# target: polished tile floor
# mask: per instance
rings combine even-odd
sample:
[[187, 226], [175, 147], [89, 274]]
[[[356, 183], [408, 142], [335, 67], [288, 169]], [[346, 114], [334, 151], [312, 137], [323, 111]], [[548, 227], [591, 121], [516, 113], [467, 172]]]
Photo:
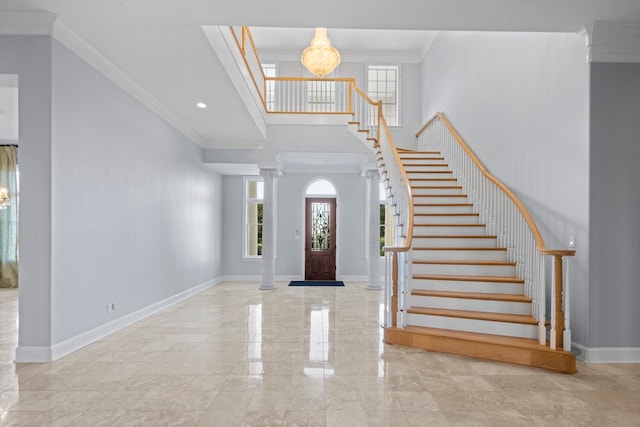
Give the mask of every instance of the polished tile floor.
[[282, 282], [275, 291], [259, 291], [256, 283], [222, 283], [55, 362], [46, 364], [13, 364], [16, 335], [17, 291], [0, 290], [0, 426], [128, 426], [145, 425], [216, 426], [235, 425], [346, 426], [461, 425], [640, 426], [640, 364], [597, 365], [579, 363], [577, 376], [384, 345], [381, 341], [380, 316], [383, 293], [365, 290], [363, 283], [349, 283], [343, 288], [288, 287]]

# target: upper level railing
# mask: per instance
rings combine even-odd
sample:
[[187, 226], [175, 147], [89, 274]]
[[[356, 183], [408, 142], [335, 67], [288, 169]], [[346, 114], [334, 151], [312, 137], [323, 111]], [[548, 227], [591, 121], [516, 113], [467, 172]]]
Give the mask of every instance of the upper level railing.
[[563, 257], [576, 255], [574, 250], [551, 250], [547, 248], [535, 222], [525, 206], [511, 190], [489, 172], [443, 114], [438, 113], [416, 134], [419, 150], [440, 150], [480, 216], [481, 222], [487, 224], [487, 233], [497, 236], [499, 246], [507, 248], [508, 259], [516, 264], [516, 275], [525, 282], [525, 295], [532, 299], [532, 316], [538, 320], [538, 335], [540, 344], [546, 344], [546, 305], [545, 256], [554, 256], [551, 291], [550, 348], [562, 347], [570, 352], [571, 334], [569, 319], [570, 313], [569, 280], [563, 280]]
[[[354, 78], [315, 78], [266, 76], [250, 30], [246, 27], [230, 27], [237, 45], [240, 51], [254, 86], [267, 113], [306, 114], [354, 114], [353, 99], [356, 88]], [[375, 114], [371, 116], [371, 121], [377, 121]]]
[[404, 292], [397, 289], [405, 289], [409, 276], [411, 242], [413, 223], [413, 206], [410, 185], [400, 161], [398, 153], [382, 112], [382, 102], [370, 99], [356, 84], [354, 78], [324, 78], [272, 77], [266, 75], [249, 28], [245, 27], [229, 27], [246, 67], [251, 80], [266, 112], [272, 114], [350, 114], [349, 123], [358, 127], [358, 131], [368, 135], [366, 139], [376, 141], [368, 147], [375, 149], [379, 156], [379, 171], [387, 189], [387, 195], [395, 211], [394, 220], [401, 232], [397, 233], [394, 246], [385, 248], [387, 264], [386, 285], [386, 326], [396, 326], [396, 314], [402, 312]]

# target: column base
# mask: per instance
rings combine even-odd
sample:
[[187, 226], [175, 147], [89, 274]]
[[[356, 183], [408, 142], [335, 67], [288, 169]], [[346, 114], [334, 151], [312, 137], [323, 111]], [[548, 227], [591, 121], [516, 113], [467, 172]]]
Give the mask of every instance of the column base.
[[271, 290], [276, 289], [276, 286], [272, 283], [261, 283], [259, 287], [260, 290]]

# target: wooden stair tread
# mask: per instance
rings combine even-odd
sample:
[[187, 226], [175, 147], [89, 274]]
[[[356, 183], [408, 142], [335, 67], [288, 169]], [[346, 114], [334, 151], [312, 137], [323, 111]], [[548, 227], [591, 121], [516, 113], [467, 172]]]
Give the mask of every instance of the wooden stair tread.
[[530, 315], [524, 315], [503, 313], [483, 312], [478, 311], [460, 310], [435, 308], [417, 307], [410, 307], [406, 312], [413, 314], [431, 315], [436, 316], [452, 317], [470, 319], [501, 322], [533, 325], [537, 325], [538, 321]]
[[438, 224], [415, 224], [414, 222], [414, 227], [474, 227], [478, 228], [482, 227], [482, 228], [486, 227], [486, 224], [464, 224], [454, 223], [446, 224], [448, 223]]
[[415, 234], [414, 233], [413, 238], [446, 238], [444, 239], [453, 238], [469, 238], [490, 239], [496, 239], [497, 237], [498, 236], [494, 236], [478, 235], [479, 236], [471, 235], [445, 235], [441, 236], [429, 235], [419, 235]]
[[452, 217], [461, 216], [479, 216], [479, 213], [414, 213], [414, 217], [417, 216], [429, 216], [427, 217], [436, 216], [454, 216]]
[[407, 171], [407, 173], [422, 173], [426, 174], [431, 173], [443, 173], [441, 174], [449, 173], [447, 174], [453, 173], [450, 171]]
[[462, 189], [462, 186], [437, 186], [417, 185], [411, 185], [412, 190], [413, 189]]
[[517, 265], [513, 262], [493, 260], [413, 260], [412, 263], [415, 264], [435, 264], [442, 265], [446, 264], [453, 265], [476, 265], [499, 266], [513, 266]]
[[493, 248], [471, 247], [413, 247], [413, 250], [430, 251], [501, 251], [506, 252], [507, 248]]
[[513, 283], [524, 284], [524, 280], [520, 279], [516, 277], [494, 276], [463, 275], [444, 275], [422, 274], [415, 274], [411, 277], [415, 279], [432, 280], [465, 281], [484, 282]]
[[410, 154], [434, 154], [438, 155], [442, 153], [441, 152], [431, 151], [420, 151], [402, 148], [397, 148], [397, 151], [400, 152]]
[[525, 303], [530, 303], [531, 299], [521, 294], [508, 294], [492, 293], [470, 292], [445, 291], [435, 290], [428, 290], [414, 289], [410, 294], [418, 296], [436, 297], [455, 298], [479, 300], [494, 301], [520, 302]]
[[473, 206], [473, 204], [469, 203], [414, 203], [413, 206], [432, 207], [446, 207], [444, 206], [451, 207], [462, 207], [462, 206], [466, 207]]
[[447, 178], [409, 178], [409, 181], [434, 181], [438, 182], [449, 181], [457, 181], [457, 178], [449, 177]]

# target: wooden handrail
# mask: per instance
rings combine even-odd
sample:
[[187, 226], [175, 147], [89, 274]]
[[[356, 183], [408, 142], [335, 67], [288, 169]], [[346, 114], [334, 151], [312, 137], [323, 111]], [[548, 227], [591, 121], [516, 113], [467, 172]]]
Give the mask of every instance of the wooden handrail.
[[425, 123], [415, 135], [416, 138], [418, 138], [422, 133], [424, 131], [429, 127], [436, 118], [438, 118], [438, 114], [435, 115]]
[[[245, 64], [246, 68], [259, 96], [265, 110], [267, 112], [267, 107], [265, 93], [266, 95], [266, 89], [260, 90], [260, 89], [256, 81], [246, 56], [245, 37], [246, 34], [252, 44], [252, 48], [254, 52], [259, 63], [261, 63], [259, 57], [255, 48], [251, 34], [248, 27], [242, 27], [242, 39], [243, 40], [239, 41], [234, 30], [234, 26], [229, 26], [230, 30], [238, 48], [239, 48], [243, 61]], [[264, 79], [264, 71], [261, 67], [261, 71]]]
[[[497, 186], [509, 197], [519, 210], [529, 226], [538, 246], [539, 251], [543, 253], [548, 251], [543, 238], [534, 220], [520, 199], [505, 185], [497, 178], [491, 174], [451, 124], [442, 113], [438, 113], [427, 123], [430, 124], [437, 116], [449, 130], [467, 154], [486, 178], [493, 182]], [[418, 131], [417, 136], [427, 127], [423, 127], [419, 133]]]
[[266, 80], [273, 81], [310, 81], [331, 82], [331, 81], [338, 82], [355, 82], [355, 78], [317, 78], [295, 77], [289, 77], [277, 76], [275, 77], [265, 77]]
[[[400, 167], [400, 171], [402, 175], [405, 185], [405, 189], [407, 193], [407, 204], [409, 211], [407, 215], [407, 221], [408, 221], [404, 246], [396, 247], [385, 247], [385, 251], [397, 253], [398, 252], [406, 252], [410, 250], [412, 246], [413, 225], [414, 217], [414, 210], [411, 186], [404, 167]], [[390, 133], [388, 126], [384, 117], [380, 113], [382, 123], [384, 123], [385, 132], [388, 139], [390, 141], [395, 160], [397, 165], [402, 165], [402, 163]]]

